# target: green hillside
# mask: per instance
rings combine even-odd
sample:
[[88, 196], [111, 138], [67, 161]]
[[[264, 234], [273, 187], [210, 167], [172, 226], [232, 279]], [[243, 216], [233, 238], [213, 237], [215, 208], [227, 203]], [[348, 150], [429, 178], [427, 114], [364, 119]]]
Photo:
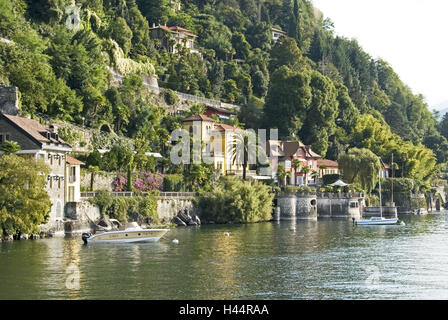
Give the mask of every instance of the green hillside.
[[[360, 47], [356, 41], [334, 36], [332, 22], [306, 0], [78, 0], [73, 8], [71, 0], [0, 0], [0, 83], [17, 86], [21, 93], [21, 109], [28, 114], [43, 113], [49, 116], [94, 127], [108, 122], [116, 133], [135, 139], [148, 150], [167, 153], [169, 131], [180, 126], [181, 116], [169, 116], [164, 109], [153, 102], [139, 75], [156, 76], [161, 87], [242, 106], [237, 123], [248, 128], [279, 128], [281, 137], [299, 138], [305, 143], [313, 146], [313, 150], [330, 159], [337, 159], [340, 153], [352, 147], [367, 148], [389, 162], [393, 153], [400, 170], [399, 175], [417, 180], [423, 185], [428, 184], [440, 165], [448, 160], [448, 142], [438, 129], [437, 121], [428, 108], [422, 96], [412, 92], [385, 61], [374, 59]], [[153, 25], [181, 26], [197, 36], [194, 42], [201, 54], [192, 53], [180, 45], [176, 54], [168, 52], [150, 30]], [[109, 68], [115, 69], [125, 77], [121, 85], [115, 86]], [[285, 31], [287, 35], [275, 43], [272, 38], [272, 27]], [[80, 28], [76, 29], [78, 16]]]

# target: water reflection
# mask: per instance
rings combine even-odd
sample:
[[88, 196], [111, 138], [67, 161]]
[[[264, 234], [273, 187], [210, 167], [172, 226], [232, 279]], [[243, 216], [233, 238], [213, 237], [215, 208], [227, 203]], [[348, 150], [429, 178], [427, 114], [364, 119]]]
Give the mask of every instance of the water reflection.
[[[414, 216], [404, 217], [407, 226], [395, 227], [357, 227], [347, 220], [291, 221], [242, 225], [217, 225], [174, 229], [156, 244], [109, 244], [83, 245], [79, 237], [65, 239], [60, 238], [4, 243], [0, 244], [0, 299], [226, 299], [385, 299], [448, 298], [448, 272], [445, 267], [448, 262], [448, 217], [445, 213], [440, 215]], [[79, 268], [79, 289], [67, 288], [67, 278], [74, 273], [72, 267]], [[179, 244], [173, 244], [171, 239], [179, 239]]]

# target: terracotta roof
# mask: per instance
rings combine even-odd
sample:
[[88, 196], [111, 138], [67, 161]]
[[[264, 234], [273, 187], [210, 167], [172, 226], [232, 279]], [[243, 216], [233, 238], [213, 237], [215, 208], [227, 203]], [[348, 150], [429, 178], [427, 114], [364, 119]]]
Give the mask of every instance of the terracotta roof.
[[235, 114], [235, 113], [229, 110], [222, 108], [211, 106], [207, 106], [207, 109], [211, 109], [219, 112], [230, 114]]
[[336, 161], [325, 159], [318, 159], [317, 162], [317, 166], [325, 165], [327, 167], [338, 167], [338, 162]]
[[83, 165], [86, 164], [82, 162], [77, 159], [74, 158], [68, 155], [66, 155], [66, 162], [69, 164], [79, 165]]
[[209, 121], [216, 122], [216, 120], [209, 117], [205, 115], [196, 115], [189, 117], [183, 120], [184, 122], [189, 121]]
[[225, 124], [217, 124], [217, 125], [216, 129], [220, 131], [228, 131], [233, 130], [237, 130], [240, 129], [233, 126]]
[[44, 143], [48, 143], [50, 142], [56, 144], [65, 144], [69, 146], [66, 142], [59, 138], [58, 140], [51, 137], [49, 138], [45, 135], [51, 132], [37, 121], [26, 118], [15, 116], [3, 114], [3, 116], [10, 120], [12, 122], [18, 127], [29, 135], [34, 139], [40, 142]]

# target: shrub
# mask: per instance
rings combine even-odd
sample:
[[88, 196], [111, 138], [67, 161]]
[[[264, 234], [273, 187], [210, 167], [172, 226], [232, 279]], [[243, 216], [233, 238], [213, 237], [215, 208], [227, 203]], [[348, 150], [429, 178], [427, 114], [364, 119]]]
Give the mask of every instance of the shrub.
[[177, 174], [169, 174], [164, 176], [163, 183], [163, 190], [167, 192], [179, 192], [184, 190], [183, 181], [183, 175]]
[[341, 179], [341, 175], [337, 174], [326, 174], [328, 175], [323, 175], [323, 183], [324, 185], [328, 185], [333, 183], [340, 179]]
[[106, 215], [110, 217], [125, 223], [128, 219], [128, 215], [132, 212], [136, 212], [146, 218], [152, 217], [156, 223], [160, 223], [157, 214], [157, 196], [158, 192], [154, 191], [145, 196], [133, 197], [115, 197], [110, 192], [102, 190], [98, 192], [95, 197], [89, 200], [93, 204], [98, 206], [102, 216]]
[[304, 193], [306, 194], [315, 193], [317, 188], [305, 186], [295, 186], [289, 185], [284, 188], [284, 194]]
[[265, 221], [270, 221], [272, 218], [273, 202], [274, 194], [270, 191], [271, 188], [257, 181], [244, 181], [239, 178], [233, 177], [222, 178], [211, 192], [202, 194], [199, 199], [197, 205], [202, 209], [203, 217], [207, 220], [212, 220], [218, 223], [225, 223], [229, 222], [242, 223], [251, 223]]
[[71, 129], [67, 127], [62, 127], [58, 129], [58, 134], [62, 139], [63, 140], [72, 145], [79, 141], [83, 138], [83, 134], [80, 132], [73, 129]]
[[366, 195], [365, 200], [366, 206], [379, 206], [379, 197], [375, 195]]
[[175, 105], [179, 100], [179, 98], [177, 94], [174, 90], [170, 89], [165, 89], [164, 92], [164, 96], [165, 102], [169, 105]]

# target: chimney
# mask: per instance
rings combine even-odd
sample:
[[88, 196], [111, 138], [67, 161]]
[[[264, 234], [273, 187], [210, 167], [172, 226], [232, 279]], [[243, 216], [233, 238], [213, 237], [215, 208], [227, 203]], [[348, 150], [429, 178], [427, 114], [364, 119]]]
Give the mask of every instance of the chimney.
[[52, 124], [49, 126], [49, 131], [52, 133], [56, 133], [57, 135], [58, 131], [58, 127], [56, 125]]
[[55, 139], [55, 140], [59, 141], [58, 132], [58, 127], [56, 125], [52, 124], [49, 126], [49, 130], [51, 138]]
[[11, 115], [15, 116], [19, 114], [20, 111], [19, 106], [19, 102], [18, 93], [19, 91], [17, 87], [9, 87], [1, 85], [0, 86], [0, 112], [5, 113], [3, 114]]

